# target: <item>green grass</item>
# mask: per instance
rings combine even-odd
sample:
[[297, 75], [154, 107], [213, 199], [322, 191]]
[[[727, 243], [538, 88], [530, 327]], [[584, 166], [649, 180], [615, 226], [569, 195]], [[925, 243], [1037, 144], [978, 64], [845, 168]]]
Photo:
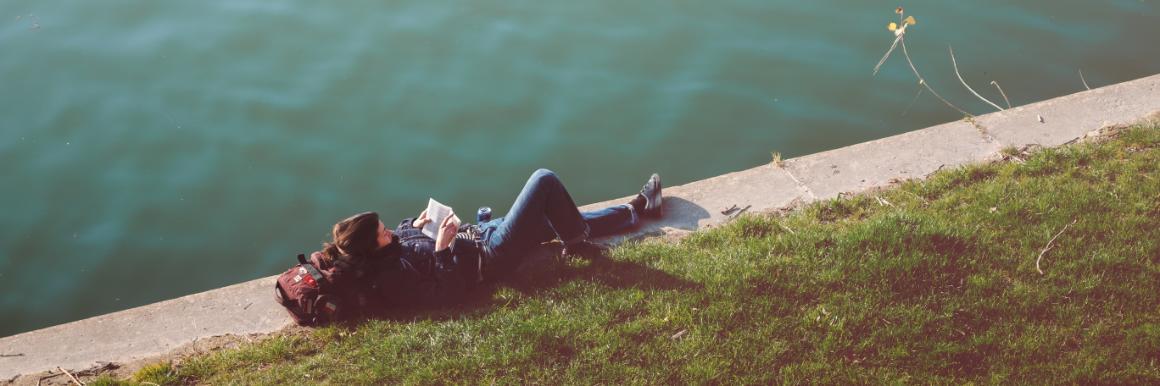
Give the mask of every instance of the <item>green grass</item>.
[[[545, 384], [802, 383], [1099, 383], [1142, 384], [1160, 381], [1160, 129], [1134, 128], [1106, 142], [1042, 150], [1019, 162], [978, 165], [939, 172], [924, 181], [908, 181], [893, 189], [810, 205], [786, 216], [748, 215], [714, 230], [697, 232], [677, 243], [652, 241], [624, 244], [603, 261], [562, 260], [536, 264], [520, 271], [521, 278], [494, 289], [464, 309], [401, 313], [397, 317], [290, 334], [148, 370], [150, 382], [235, 383], [541, 383]], [[1034, 264], [1050, 238], [1074, 221], [1041, 260], [1042, 275]]]

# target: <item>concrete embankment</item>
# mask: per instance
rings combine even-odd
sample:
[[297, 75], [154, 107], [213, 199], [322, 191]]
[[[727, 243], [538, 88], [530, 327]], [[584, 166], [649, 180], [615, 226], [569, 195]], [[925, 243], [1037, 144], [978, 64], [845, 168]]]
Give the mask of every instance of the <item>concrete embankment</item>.
[[[722, 214], [726, 208], [737, 207], [749, 212], [763, 212], [888, 185], [899, 180], [923, 177], [939, 169], [992, 159], [1005, 147], [1035, 145], [1050, 147], [1068, 143], [1102, 127], [1131, 124], [1160, 113], [1160, 74], [1149, 77], [1057, 98], [1021, 107], [784, 161], [780, 167], [765, 165], [666, 189], [665, 219], [648, 223], [634, 233], [605, 240], [611, 244], [642, 235], [679, 235], [728, 221], [733, 214]], [[72, 370], [90, 368], [104, 362], [126, 362], [162, 355], [196, 340], [231, 334], [240, 335], [278, 331], [291, 324], [284, 311], [272, 299], [273, 276], [210, 291], [0, 339], [0, 381], [61, 367]], [[595, 208], [628, 200], [621, 198], [584, 207]]]

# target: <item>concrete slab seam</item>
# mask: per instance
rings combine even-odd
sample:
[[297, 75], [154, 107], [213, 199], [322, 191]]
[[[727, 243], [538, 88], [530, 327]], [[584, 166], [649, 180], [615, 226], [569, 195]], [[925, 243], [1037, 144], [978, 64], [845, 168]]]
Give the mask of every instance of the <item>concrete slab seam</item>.
[[991, 135], [989, 131], [972, 116], [964, 118], [965, 121], [975, 127], [980, 135], [986, 142], [991, 143], [998, 143], [994, 136]]
[[797, 178], [787, 169], [783, 167], [776, 167], [776, 169], [783, 171], [788, 177], [796, 183], [799, 190], [803, 190], [810, 197], [810, 201], [817, 201], [818, 199], [814, 193], [807, 185], [803, 183]]

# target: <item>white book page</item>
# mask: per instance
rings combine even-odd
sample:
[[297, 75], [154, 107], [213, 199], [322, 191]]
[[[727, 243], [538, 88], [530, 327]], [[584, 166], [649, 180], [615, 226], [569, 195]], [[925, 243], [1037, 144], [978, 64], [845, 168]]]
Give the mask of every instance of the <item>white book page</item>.
[[448, 217], [452, 217], [452, 221], [458, 227], [461, 222], [450, 207], [440, 203], [430, 197], [427, 209], [427, 217], [431, 219], [422, 229], [422, 233], [430, 238], [435, 239], [438, 233], [439, 225]]

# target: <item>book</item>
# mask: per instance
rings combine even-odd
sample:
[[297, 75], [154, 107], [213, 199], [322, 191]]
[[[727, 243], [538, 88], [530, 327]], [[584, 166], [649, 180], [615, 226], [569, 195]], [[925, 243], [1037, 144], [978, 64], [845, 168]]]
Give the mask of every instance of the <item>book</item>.
[[431, 221], [424, 225], [421, 232], [428, 237], [435, 239], [438, 234], [440, 224], [447, 218], [451, 217], [457, 228], [461, 223], [460, 219], [454, 213], [452, 208], [441, 203], [430, 197], [427, 209], [426, 208], [427, 216]]

